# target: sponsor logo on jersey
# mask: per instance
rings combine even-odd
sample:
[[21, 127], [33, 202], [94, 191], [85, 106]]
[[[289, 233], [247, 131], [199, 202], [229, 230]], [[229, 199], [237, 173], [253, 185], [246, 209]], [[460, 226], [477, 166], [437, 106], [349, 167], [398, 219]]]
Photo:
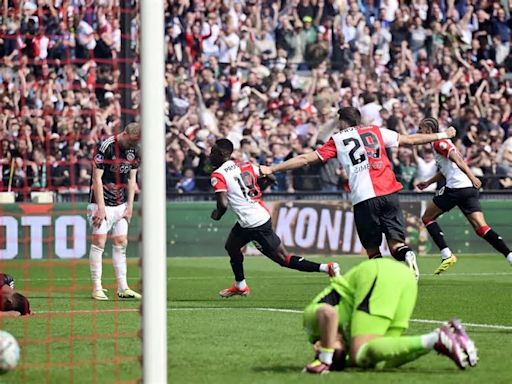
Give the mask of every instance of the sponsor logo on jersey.
[[218, 179], [214, 177], [211, 179], [211, 183], [212, 187], [215, 187], [217, 185], [218, 181]]
[[448, 148], [448, 144], [445, 142], [441, 142], [440, 145], [439, 144], [441, 150], [446, 150]]
[[376, 170], [384, 168], [384, 163], [381, 161], [376, 161], [371, 163], [371, 168]]

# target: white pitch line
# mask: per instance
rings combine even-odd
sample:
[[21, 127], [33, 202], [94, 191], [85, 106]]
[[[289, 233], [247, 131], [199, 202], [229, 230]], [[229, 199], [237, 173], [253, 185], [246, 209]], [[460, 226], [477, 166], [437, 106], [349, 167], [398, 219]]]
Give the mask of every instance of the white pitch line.
[[[171, 312], [188, 311], [188, 312], [197, 311], [234, 311], [247, 310], [271, 312], [300, 314], [304, 311], [299, 310], [280, 308], [256, 307], [170, 307], [166, 309]], [[118, 309], [81, 310], [66, 311], [62, 310], [56, 311], [38, 311], [35, 313], [46, 314], [56, 314], [60, 313], [77, 314], [96, 314], [122, 312], [138, 312], [138, 308], [120, 308]], [[462, 324], [467, 327], [506, 330], [512, 330], [512, 326], [491, 324], [469, 323], [463, 322]], [[433, 324], [441, 324], [445, 322], [440, 320], [420, 319], [411, 319], [410, 322]]]
[[[470, 272], [466, 273], [463, 272], [459, 273], [446, 273], [442, 275], [444, 277], [435, 276], [431, 274], [421, 274], [421, 278], [432, 278], [439, 279], [451, 276], [507, 276], [512, 275], [512, 272], [476, 272], [474, 273]], [[76, 278], [65, 277], [63, 278], [58, 277], [56, 278], [16, 278], [15, 281], [81, 281], [90, 281], [90, 277]], [[226, 278], [226, 276], [211, 276], [207, 277], [191, 276], [169, 276], [167, 280], [198, 280], [219, 279]], [[303, 278], [310, 279], [312, 276], [302, 275], [296, 276], [260, 276], [256, 279], [292, 279]], [[138, 280], [138, 277], [129, 277], [128, 280]], [[115, 278], [106, 278], [105, 281], [115, 281]]]

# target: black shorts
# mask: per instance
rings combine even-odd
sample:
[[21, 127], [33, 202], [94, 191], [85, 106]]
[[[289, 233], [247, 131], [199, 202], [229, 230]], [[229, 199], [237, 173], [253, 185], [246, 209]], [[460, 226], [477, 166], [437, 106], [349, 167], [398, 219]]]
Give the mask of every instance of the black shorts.
[[381, 196], [360, 202], [353, 207], [355, 223], [360, 240], [365, 249], [379, 247], [382, 242], [382, 235], [384, 234], [387, 240], [405, 241], [406, 234], [405, 231], [405, 220], [399, 202], [398, 194], [394, 193], [389, 195]]
[[[277, 249], [281, 243], [280, 239], [274, 231], [272, 227], [272, 222], [270, 218], [266, 223], [260, 226], [252, 228], [244, 228], [237, 222], [232, 229], [229, 237], [228, 238], [228, 243], [231, 239], [237, 243], [236, 246], [240, 248], [252, 241], [255, 245], [257, 249], [265, 255], [272, 255]], [[230, 246], [226, 243], [226, 247]]]
[[446, 187], [444, 187], [439, 190], [437, 194], [433, 199], [434, 204], [444, 212], [450, 211], [453, 207], [458, 206], [462, 212], [466, 215], [476, 212], [482, 212], [479, 200], [479, 192], [475, 187], [459, 188], [454, 189]]

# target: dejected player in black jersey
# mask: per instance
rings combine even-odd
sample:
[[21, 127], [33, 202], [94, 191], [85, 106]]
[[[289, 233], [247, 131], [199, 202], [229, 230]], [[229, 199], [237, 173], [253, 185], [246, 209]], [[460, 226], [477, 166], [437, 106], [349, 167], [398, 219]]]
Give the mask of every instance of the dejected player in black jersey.
[[110, 230], [113, 246], [112, 258], [118, 286], [117, 291], [118, 297], [140, 299], [141, 295], [128, 287], [126, 275], [127, 268], [126, 255], [128, 225], [132, 216], [135, 191], [137, 170], [140, 163], [139, 143], [140, 137], [140, 124], [130, 122], [122, 133], [110, 137], [99, 143], [93, 161], [93, 176], [91, 182], [90, 201], [88, 207], [88, 219], [92, 229], [92, 242], [89, 257], [91, 276], [93, 285], [92, 298], [98, 300], [108, 300], [102, 285], [102, 257], [108, 233]]

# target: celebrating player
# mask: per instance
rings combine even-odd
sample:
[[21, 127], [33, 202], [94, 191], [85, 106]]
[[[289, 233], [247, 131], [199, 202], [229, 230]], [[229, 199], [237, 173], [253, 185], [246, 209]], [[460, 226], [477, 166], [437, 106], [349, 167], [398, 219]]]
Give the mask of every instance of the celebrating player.
[[[473, 227], [478, 236], [483, 238], [508, 259], [512, 265], [512, 253], [501, 237], [486, 222], [479, 201], [479, 189], [481, 185], [480, 180], [472, 174], [471, 170], [462, 158], [451, 141], [445, 139], [434, 142], [435, 157], [440, 171], [430, 179], [418, 184], [418, 188], [425, 189], [431, 184], [446, 179], [446, 184], [431, 201], [423, 214], [422, 220], [434, 242], [440, 249], [442, 261], [434, 273], [439, 274], [445, 271], [457, 261], [456, 256], [452, 253], [445, 240], [444, 234], [436, 220], [442, 213], [450, 211], [453, 207], [458, 206]], [[426, 118], [420, 123], [419, 130], [425, 133], [439, 132], [439, 125], [435, 118]]]
[[331, 278], [330, 285], [315, 298], [305, 309], [303, 319], [305, 329], [311, 343], [315, 344], [316, 359], [305, 367], [306, 372], [319, 374], [344, 368], [347, 354], [350, 365], [363, 368], [374, 368], [381, 369], [398, 367], [408, 362], [415, 360], [433, 350], [450, 358], [461, 369], [476, 365], [478, 360], [477, 351], [473, 343], [457, 320], [453, 320], [430, 333], [419, 336], [400, 336], [408, 327], [409, 320], [415, 305], [417, 293], [417, 285], [412, 275], [404, 265], [389, 259], [371, 259], [363, 262], [342, 276]]
[[250, 293], [244, 276], [242, 248], [248, 243], [252, 241], [262, 253], [281, 266], [306, 272], [325, 272], [332, 276], [339, 272], [339, 267], [337, 263], [318, 264], [288, 253], [273, 230], [270, 215], [261, 198], [261, 192], [258, 168], [249, 162], [235, 162], [230, 160], [233, 150], [233, 143], [227, 139], [219, 139], [212, 148], [210, 158], [212, 165], [218, 168], [211, 174], [211, 183], [215, 192], [217, 204], [211, 215], [212, 220], [220, 220], [227, 210], [229, 205], [239, 219], [231, 231], [226, 242], [225, 248], [229, 255], [231, 265], [235, 278], [235, 282], [230, 288], [224, 289], [219, 292], [220, 297], [230, 297], [236, 295], [244, 296]]
[[129, 123], [122, 133], [108, 138], [98, 145], [96, 154], [93, 163], [93, 171], [90, 201], [88, 208], [88, 218], [92, 228], [92, 242], [89, 255], [91, 277], [93, 285], [92, 298], [98, 300], [108, 300], [102, 285], [102, 257], [108, 232], [112, 231], [113, 250], [112, 255], [117, 282], [117, 293], [119, 298], [131, 298], [140, 299], [141, 295], [129, 288], [126, 277], [127, 269], [126, 254], [128, 225], [132, 217], [137, 171], [140, 161], [139, 151], [140, 127], [138, 123]]
[[341, 130], [330, 138], [326, 144], [314, 152], [304, 154], [270, 167], [261, 167], [262, 174], [267, 175], [272, 173], [305, 167], [318, 162], [324, 162], [336, 156], [348, 175], [356, 227], [361, 242], [367, 252], [369, 258], [381, 257], [379, 248], [384, 234], [387, 240], [390, 251], [395, 259], [406, 262], [418, 279], [419, 271], [414, 253], [405, 242], [406, 235], [404, 217], [399, 205], [398, 192], [403, 186], [397, 181], [386, 153], [386, 148], [409, 144], [416, 145], [454, 136], [456, 131], [452, 128], [446, 133], [409, 135], [400, 135], [393, 131], [375, 126], [361, 126], [361, 115], [358, 109], [351, 107], [344, 107], [338, 111]]
[[9, 274], [0, 273], [0, 317], [6, 317], [30, 315], [31, 313], [30, 308], [30, 304], [27, 298], [23, 295], [14, 291], [14, 279]]

